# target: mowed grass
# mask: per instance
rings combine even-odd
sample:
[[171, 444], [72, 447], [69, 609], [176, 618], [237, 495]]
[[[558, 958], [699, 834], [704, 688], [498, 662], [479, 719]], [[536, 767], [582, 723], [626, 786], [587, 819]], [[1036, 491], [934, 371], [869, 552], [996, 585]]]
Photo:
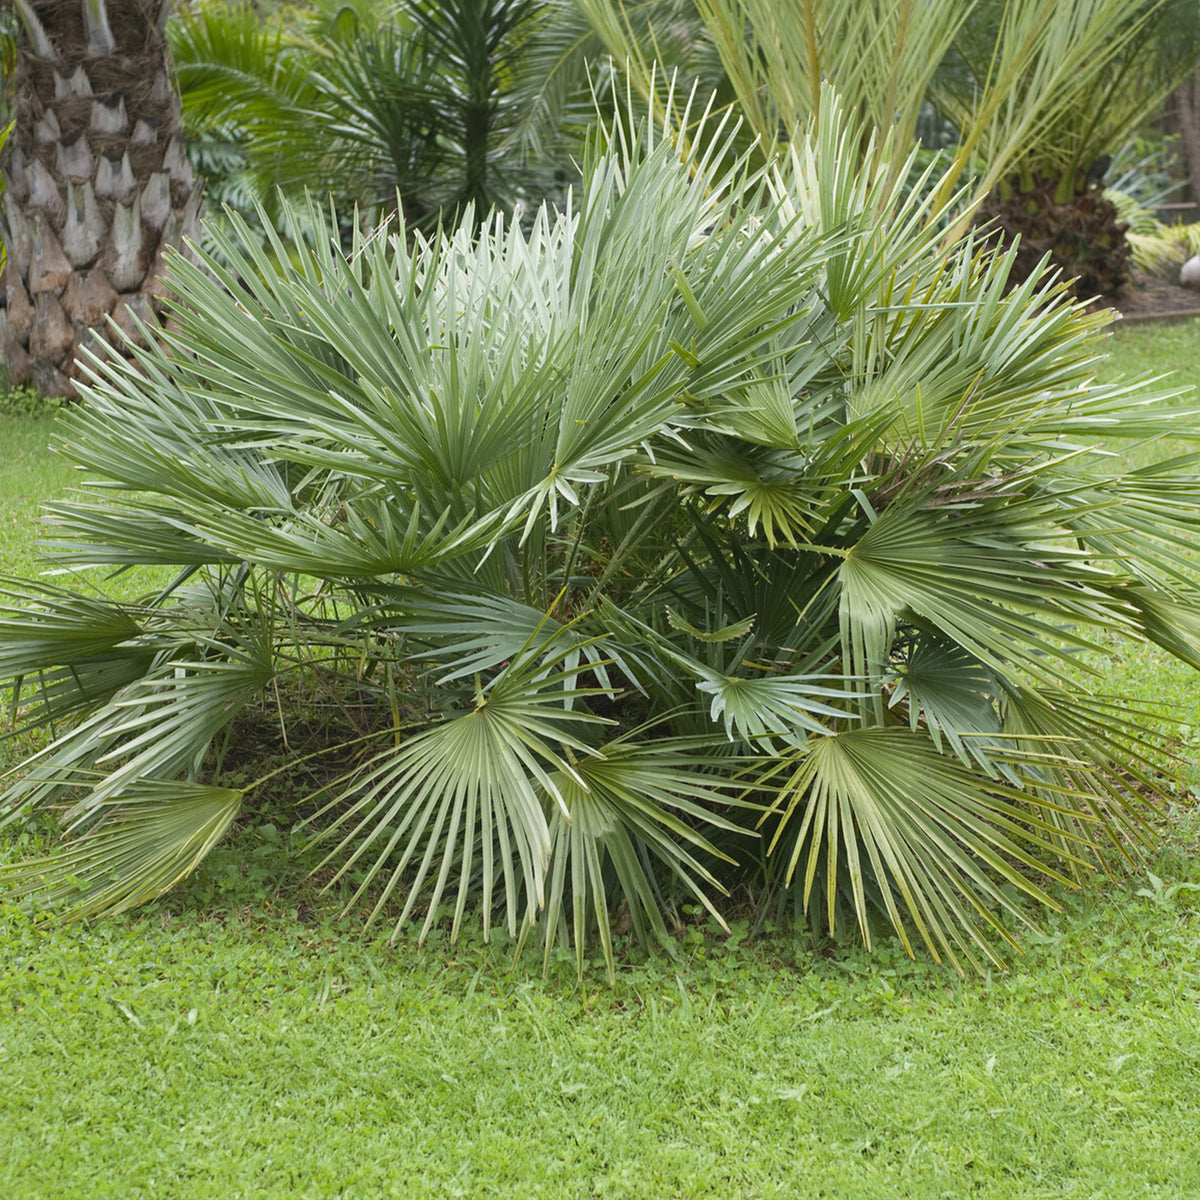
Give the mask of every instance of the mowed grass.
[[[436, 930], [424, 948], [404, 939], [392, 947], [304, 877], [313, 862], [290, 829], [285, 794], [267, 798], [177, 892], [130, 916], [87, 925], [41, 927], [13, 907], [0, 906], [0, 1196], [11, 1197], [778, 1197], [1200, 1198], [1200, 824], [1182, 768], [1159, 855], [1090, 892], [1061, 894], [1064, 912], [1050, 915], [1006, 970], [966, 980], [881, 939], [872, 950], [819, 944], [806, 934], [752, 938], [741, 921], [730, 940], [686, 912], [672, 954], [626, 951], [615, 987], [593, 963], [579, 983], [572, 954], [554, 955], [544, 978], [540, 955], [473, 933], [455, 948]], [[27, 530], [39, 502], [70, 480], [42, 451], [50, 425], [20, 416], [4, 428], [8, 447], [28, 438], [29, 451], [0, 470], [3, 529]], [[1116, 369], [1159, 372], [1174, 365], [1189, 384], [1200, 383], [1200, 328], [1123, 329], [1112, 341]], [[1200, 694], [1194, 675], [1135, 648], [1112, 683], [1148, 701], [1167, 701], [1200, 732]], [[0, 839], [0, 862], [37, 850], [36, 829]], [[4, 544], [7, 563], [27, 563], [28, 543], [14, 532]]]
[[0, 1187], [12, 1197], [653, 1197], [1197, 1197], [1200, 1072], [1200, 903], [1195, 865], [1176, 855], [1158, 897], [1137, 895], [1136, 880], [1117, 883], [1104, 901], [1075, 899], [1013, 969], [980, 981], [907, 960], [894, 945], [819, 955], [805, 938], [728, 943], [702, 928], [681, 936], [676, 953], [627, 966], [611, 988], [598, 969], [579, 987], [573, 961], [557, 960], [544, 980], [535, 956], [516, 960], [508, 942], [385, 946], [317, 909], [298, 921], [288, 888], [264, 899], [228, 859], [208, 869], [232, 882], [216, 899], [174, 898], [128, 920], [44, 932], [9, 913], [0, 928], [7, 973], [0, 987], [0, 1062], [4, 1071]]
[[35, 547], [41, 507], [47, 499], [61, 495], [69, 486], [73, 473], [69, 464], [49, 453], [47, 449], [53, 427], [52, 414], [6, 411], [0, 403], [0, 573], [10, 576], [28, 577], [38, 570]]

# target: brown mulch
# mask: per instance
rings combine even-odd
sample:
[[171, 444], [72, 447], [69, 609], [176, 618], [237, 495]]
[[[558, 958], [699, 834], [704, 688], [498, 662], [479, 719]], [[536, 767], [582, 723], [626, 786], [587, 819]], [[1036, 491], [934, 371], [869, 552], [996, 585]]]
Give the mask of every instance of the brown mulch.
[[1191, 315], [1200, 318], [1200, 292], [1184, 288], [1173, 282], [1148, 276], [1135, 269], [1132, 282], [1124, 286], [1107, 302], [1124, 317], [1134, 321], [1151, 320]]

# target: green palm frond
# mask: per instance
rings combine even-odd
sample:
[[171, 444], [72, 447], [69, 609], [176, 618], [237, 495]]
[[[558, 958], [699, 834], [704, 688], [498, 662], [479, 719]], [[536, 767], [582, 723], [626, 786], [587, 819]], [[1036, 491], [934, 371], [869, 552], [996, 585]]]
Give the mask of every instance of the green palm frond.
[[550, 826], [552, 845], [551, 885], [544, 920], [547, 959], [556, 940], [566, 940], [565, 897], [571, 896], [570, 928], [581, 973], [589, 934], [596, 928], [611, 978], [615, 971], [610, 890], [615, 883], [626, 906], [633, 933], [643, 943], [653, 937], [665, 943], [669, 932], [662, 917], [663, 888], [652, 867], [658, 866], [721, 923], [725, 923], [704, 889], [723, 890], [721, 882], [698, 856], [733, 862], [709, 841], [703, 830], [737, 832], [740, 826], [721, 815], [737, 783], [729, 777], [729, 761], [705, 755], [703, 747], [679, 738], [642, 742], [626, 738], [612, 741], [578, 763], [572, 776], [558, 775], [553, 781], [564, 806], [554, 808]]
[[[0, 608], [0, 677], [16, 677], [58, 662], [85, 659], [110, 652], [124, 644], [142, 636], [144, 631], [125, 608], [98, 598], [81, 595], [45, 582], [24, 581], [5, 578], [0, 594], [5, 600], [25, 602]], [[32, 610], [27, 604], [33, 595], [41, 599], [41, 607]]]
[[933, 635], [916, 633], [907, 647], [902, 660], [896, 667], [896, 679], [888, 697], [888, 708], [901, 711], [908, 709], [910, 728], [915, 731], [923, 724], [937, 751], [943, 751], [943, 741], [965, 765], [977, 764], [991, 774], [995, 769], [987, 752], [1002, 728], [998, 706], [999, 692], [994, 677], [985, 665], [959, 646]]
[[1057, 678], [1069, 654], [1096, 646], [1071, 627], [1130, 631], [1130, 617], [1110, 591], [1112, 576], [1071, 545], [1056, 544], [1032, 523], [1020, 527], [1020, 502], [1010, 498], [1005, 504], [1008, 527], [946, 508], [934, 510], [896, 506], [886, 509], [845, 553], [838, 571], [843, 639], [854, 673], [878, 678], [895, 638], [897, 622], [907, 613], [942, 630], [970, 654], [994, 670], [1022, 670], [1039, 677]]
[[935, 958], [959, 964], [959, 955], [978, 968], [977, 953], [998, 964], [994, 941], [1012, 942], [1012, 936], [998, 918], [1003, 912], [1027, 924], [1030, 919], [1005, 884], [1053, 908], [1053, 899], [1025, 873], [1029, 868], [1064, 883], [1069, 879], [1046, 862], [1077, 856], [1087, 848], [1084, 834], [1070, 834], [1085, 844], [1074, 850], [1066, 843], [1067, 829], [1044, 819], [1052, 803], [1047, 799], [1038, 818], [1030, 815], [1022, 789], [985, 781], [955, 760], [939, 754], [921, 734], [903, 728], [871, 728], [813, 739], [793, 755], [794, 767], [781, 784], [781, 818], [771, 848], [786, 855], [788, 878], [798, 871], [807, 907], [819, 872], [824, 876], [827, 917], [834, 924], [842, 860], [853, 905], [864, 940], [871, 941], [869, 892], [907, 946], [910, 926]]
[[709, 502], [710, 511], [719, 509], [731, 519], [743, 518], [751, 538], [761, 533], [772, 548], [778, 543], [797, 545], [808, 541], [820, 512], [810, 476], [810, 459], [801, 453], [762, 449], [729, 440], [692, 437], [677, 446], [668, 446], [646, 467], [654, 474], [694, 486]]
[[[1164, 715], [1121, 697], [1094, 696], [1049, 689], [1037, 690], [1018, 686], [1007, 688], [1003, 703], [1004, 733], [1035, 749], [1027, 783], [1027, 802], [1064, 847], [1088, 841], [1091, 860], [1112, 870], [1122, 862], [1137, 861], [1152, 838], [1151, 818], [1161, 797], [1160, 770], [1162, 762], [1143, 730]], [[1078, 881], [1081, 871], [1073, 865], [1070, 872]]]
[[439, 587], [433, 595], [424, 591], [403, 593], [381, 608], [371, 625], [402, 631], [412, 650], [411, 659], [429, 663], [438, 687], [509, 665], [510, 661], [532, 650], [545, 652], [548, 666], [561, 659], [565, 673], [562, 686], [569, 690], [576, 677], [569, 672], [591, 671], [599, 688], [612, 695], [608, 666], [615, 666], [624, 678], [636, 684], [642, 669], [636, 657], [625, 653], [620, 641], [602, 634], [588, 612], [582, 612], [565, 624], [554, 616], [554, 607], [548, 614], [508, 597], [477, 593], [456, 593]]
[[358, 887], [347, 907], [357, 904], [378, 876], [387, 879], [370, 915], [373, 921], [397, 886], [407, 887], [406, 901], [393, 931], [396, 936], [429, 885], [422, 939], [438, 918], [438, 907], [453, 871], [459, 878], [451, 936], [458, 937], [475, 870], [483, 872], [480, 893], [485, 937], [490, 927], [497, 863], [504, 888], [506, 923], [514, 937], [523, 915], [531, 919], [546, 904], [545, 879], [552, 844], [541, 796], [565, 813], [566, 801], [554, 778], [581, 781], [573, 762], [593, 752], [583, 738], [601, 719], [569, 703], [598, 690], [560, 686], [579, 679], [578, 646], [563, 627], [546, 633], [539, 624], [514, 656], [486, 681], [476, 673], [473, 695], [451, 709], [443, 720], [374, 756], [363, 770], [353, 772], [338, 795], [314, 818], [333, 817], [318, 832], [317, 840], [340, 839], [320, 866], [336, 858], [342, 860], [330, 887], [367, 854]]
[[1148, 640], [1158, 645], [1180, 660], [1200, 670], [1200, 608], [1195, 597], [1188, 595], [1178, 597], [1155, 590], [1142, 584], [1130, 584], [1121, 593], [1137, 611], [1139, 628]]
[[192, 872], [229, 829], [241, 806], [243, 793], [236, 789], [144, 777], [129, 783], [121, 792], [107, 797], [84, 832], [45, 858], [0, 867], [0, 886], [11, 888], [11, 895], [29, 897], [42, 909], [57, 909], [76, 919], [114, 915], [159, 897]]
[[[8, 789], [6, 823], [30, 808], [56, 804], [80, 783], [96, 780], [82, 798], [63, 808], [59, 819], [70, 826], [88, 820], [115, 795], [123, 794], [140, 779], [170, 780], [183, 772], [193, 779], [215, 738], [232, 724], [243, 709], [262, 694], [274, 670], [265, 646], [248, 642], [245, 651], [226, 646], [213, 647], [219, 656], [198, 660], [170, 654], [157, 654], [145, 670], [112, 694], [25, 764], [27, 771]], [[143, 662], [135, 651], [130, 657], [134, 665]]]
[[829, 726], [818, 719], [824, 717], [829, 724], [856, 719], [856, 715], [830, 702], [853, 698], [855, 694], [847, 692], [844, 686], [830, 686], [833, 677], [770, 675], [759, 677], [718, 676], [709, 673], [698, 685], [699, 691], [712, 697], [710, 716], [713, 722], [723, 721], [727, 736], [732, 740], [735, 729], [740, 737], [770, 748], [771, 738], [780, 737], [786, 742], [803, 742], [806, 733], [825, 734]]

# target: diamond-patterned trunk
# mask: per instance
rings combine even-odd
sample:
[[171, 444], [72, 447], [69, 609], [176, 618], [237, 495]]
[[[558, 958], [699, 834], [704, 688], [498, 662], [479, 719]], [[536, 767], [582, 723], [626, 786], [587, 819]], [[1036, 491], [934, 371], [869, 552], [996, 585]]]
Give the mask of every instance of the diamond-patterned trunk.
[[153, 327], [162, 313], [164, 250], [196, 235], [201, 193], [184, 151], [179, 126], [179, 104], [159, 15], [163, 1], [115, 0], [77, 0], [32, 0], [25, 5], [41, 28], [26, 26], [19, 50], [16, 121], [0, 165], [5, 187], [0, 202], [0, 232], [7, 255], [0, 305], [0, 346], [12, 383], [31, 382], [45, 395], [73, 395], [80, 352], [87, 347], [103, 355], [108, 345], [119, 344], [107, 321], [139, 341], [138, 321]]

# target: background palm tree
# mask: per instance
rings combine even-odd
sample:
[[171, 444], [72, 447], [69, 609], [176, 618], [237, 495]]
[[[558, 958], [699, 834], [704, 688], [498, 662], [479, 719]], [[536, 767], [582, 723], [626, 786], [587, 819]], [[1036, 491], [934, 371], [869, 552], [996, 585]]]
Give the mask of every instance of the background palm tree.
[[564, 111], [584, 80], [582, 48], [568, 48], [565, 59], [548, 63], [541, 38], [559, 10], [541, 0], [405, 0], [400, 4], [363, 1], [356, 6], [316, 7], [298, 17], [293, 11], [265, 21], [252, 9], [210, 3], [180, 17], [171, 32], [189, 137], [218, 140], [233, 150], [246, 184], [241, 201], [253, 195], [275, 212], [277, 190], [326, 194], [366, 212], [395, 205], [398, 192], [409, 223], [455, 222], [469, 207], [481, 223], [491, 208], [511, 209], [518, 197], [569, 161], [555, 141]]
[[[1111, 296], [1129, 279], [1132, 251], [1119, 210], [1103, 193], [1108, 164], [1134, 134], [1159, 113], [1164, 99], [1196, 60], [1195, 47], [1181, 45], [1169, 56], [1162, 53], [1163, 39], [1173, 37], [1180, 5], [1172, 2], [1111, 4], [1109, 0], [1073, 0], [1058, 4], [1048, 28], [1058, 28], [1049, 46], [1082, 42], [1095, 44], [1104, 68], [1097, 72], [1087, 63], [1088, 87], [1068, 89], [1056, 109], [1025, 143], [1006, 153], [999, 144], [1008, 136], [1002, 121], [982, 125], [975, 149], [983, 162], [1007, 164], [989, 174], [996, 182], [977, 210], [976, 223], [991, 229], [998, 246], [1018, 245], [1015, 278], [1025, 278], [1047, 254], [1082, 297]], [[982, 80], [987, 80], [998, 47], [1021, 38], [1026, 18], [1020, 7], [1002, 0], [979, 0], [934, 77], [931, 94], [940, 111], [959, 128], [970, 128]], [[1033, 110], [1053, 59], [1043, 55], [1032, 68], [1014, 75], [1008, 103], [1019, 109]], [[1088, 30], [1106, 35], [1101, 43]]]
[[[366, 216], [399, 200], [409, 225], [454, 224], [469, 206], [478, 224], [490, 209], [531, 211], [544, 195], [563, 204], [567, 184], [577, 181], [576, 161], [585, 131], [602, 111], [610, 116], [613, 73], [604, 41], [574, 0], [368, 0], [285, 10], [266, 19], [253, 9], [210, 0], [184, 11], [169, 29], [182, 97], [184, 125], [195, 157], [207, 175], [210, 202], [228, 203], [252, 219], [256, 203], [273, 216], [278, 213], [278, 192], [332, 194], [348, 214], [355, 206]], [[690, 0], [655, 0], [638, 6], [635, 42], [644, 61], [652, 58], [726, 102], [732, 99], [716, 50]]]
[[108, 319], [139, 341], [138, 323], [155, 326], [162, 306], [164, 251], [195, 233], [201, 196], [179, 132], [179, 108], [164, 33], [169, 0], [14, 0], [20, 26], [15, 79], [15, 124], [2, 161], [4, 192], [0, 232], [6, 252], [4, 310], [0, 314], [0, 347], [13, 383], [31, 381], [44, 395], [73, 395], [80, 350], [101, 348]]
[[[1160, 107], [1162, 99], [1195, 62], [1194, 48], [1173, 57], [1160, 54], [1161, 32], [1172, 27], [1179, 4], [1172, 0], [853, 0], [694, 0], [715, 47], [744, 122], [768, 157], [785, 148], [793, 132], [819, 111], [822, 82], [829, 81], [869, 128], [892, 131], [907, 145], [931, 104], [955, 133], [948, 150], [950, 168], [940, 179], [944, 199], [961, 187], [958, 210], [960, 223], [985, 204], [984, 220], [1000, 219], [1038, 243], [1015, 269], [1020, 278], [1049, 250], [1068, 277], [1084, 274], [1083, 291], [1111, 293], [1124, 278], [1128, 255], [1118, 215], [1100, 196], [1095, 171]], [[576, 0], [617, 61], [625, 64], [632, 86], [653, 104], [660, 86], [631, 13], [617, 0]]]

